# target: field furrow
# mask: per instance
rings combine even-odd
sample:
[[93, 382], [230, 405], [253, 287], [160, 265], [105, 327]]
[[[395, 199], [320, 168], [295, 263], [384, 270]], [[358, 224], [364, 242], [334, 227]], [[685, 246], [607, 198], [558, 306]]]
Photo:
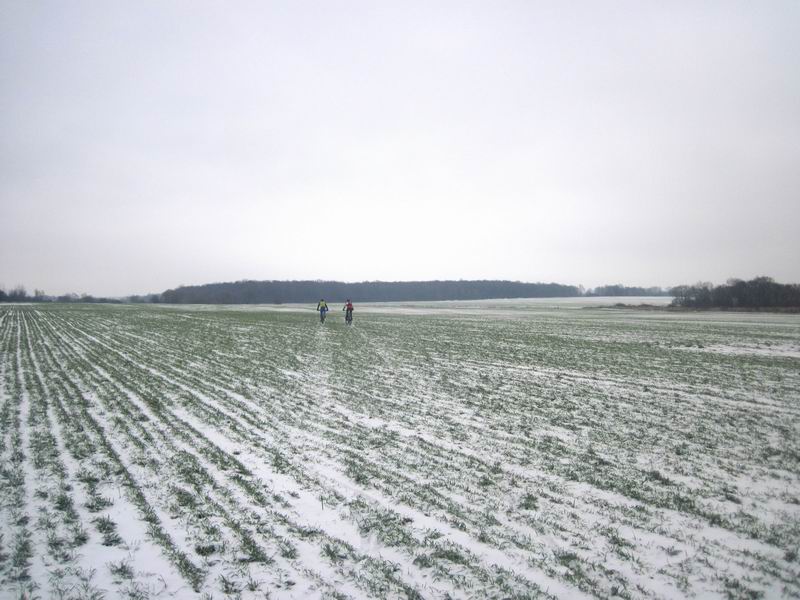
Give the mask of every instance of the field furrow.
[[552, 307], [509, 302], [368, 307], [350, 328], [334, 317], [322, 327], [309, 310], [57, 305], [0, 307], [0, 516], [0, 593], [57, 595], [72, 588], [134, 598], [203, 594], [226, 597], [319, 598], [736, 597], [800, 597], [800, 354], [800, 323], [793, 315], [701, 315]]

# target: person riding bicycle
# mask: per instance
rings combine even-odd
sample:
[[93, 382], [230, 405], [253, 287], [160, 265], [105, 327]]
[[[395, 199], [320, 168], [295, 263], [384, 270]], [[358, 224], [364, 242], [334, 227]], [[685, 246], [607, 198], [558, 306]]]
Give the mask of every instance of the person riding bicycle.
[[347, 324], [352, 324], [353, 303], [348, 298], [342, 310], [346, 311], [346, 315], [345, 319]]
[[320, 313], [320, 322], [324, 322], [327, 311], [329, 310], [327, 304], [323, 298], [318, 303], [316, 310]]

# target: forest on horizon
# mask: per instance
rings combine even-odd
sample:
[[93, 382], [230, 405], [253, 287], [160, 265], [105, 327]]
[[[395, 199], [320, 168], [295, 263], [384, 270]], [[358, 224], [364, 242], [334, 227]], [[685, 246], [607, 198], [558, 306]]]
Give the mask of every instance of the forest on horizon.
[[239, 281], [179, 287], [157, 294], [110, 298], [71, 294], [51, 297], [38, 288], [31, 297], [22, 285], [7, 291], [0, 286], [0, 302], [44, 302], [204, 304], [260, 304], [315, 303], [320, 299], [338, 303], [350, 298], [358, 302], [391, 302], [576, 297], [673, 296], [672, 306], [687, 308], [749, 309], [754, 308], [800, 308], [800, 284], [784, 284], [776, 282], [770, 277], [761, 276], [751, 280], [731, 279], [721, 285], [706, 283], [676, 286], [672, 288], [625, 286], [620, 284], [600, 286], [593, 289], [555, 283], [529, 283], [500, 280], [458, 280], [403, 282], [386, 282], [378, 281], [351, 283], [318, 280], [276, 281]]
[[352, 283], [319, 280], [261, 281], [247, 281], [223, 282], [179, 287], [154, 294], [128, 296], [121, 298], [96, 297], [88, 294], [66, 294], [52, 297], [38, 288], [31, 296], [21, 284], [7, 292], [0, 286], [0, 302], [111, 302], [193, 304], [274, 304], [315, 302], [322, 298], [335, 302], [350, 298], [359, 302], [466, 300], [509, 298], [541, 298], [595, 296], [669, 296], [669, 290], [659, 287], [640, 287], [617, 284], [588, 289], [578, 286], [555, 283], [530, 283], [502, 280], [453, 280], [398, 282], [373, 281]]

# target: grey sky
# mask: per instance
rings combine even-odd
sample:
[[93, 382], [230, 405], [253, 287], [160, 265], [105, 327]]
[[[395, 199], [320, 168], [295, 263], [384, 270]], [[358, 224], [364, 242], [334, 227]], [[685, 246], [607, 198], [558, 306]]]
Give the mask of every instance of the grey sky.
[[0, 284], [114, 295], [159, 291], [182, 284], [242, 279], [367, 279], [502, 278], [593, 285], [612, 283], [663, 285], [769, 274], [781, 281], [800, 282], [800, 2], [278, 2], [29, 2], [5, 0], [0, 13]]

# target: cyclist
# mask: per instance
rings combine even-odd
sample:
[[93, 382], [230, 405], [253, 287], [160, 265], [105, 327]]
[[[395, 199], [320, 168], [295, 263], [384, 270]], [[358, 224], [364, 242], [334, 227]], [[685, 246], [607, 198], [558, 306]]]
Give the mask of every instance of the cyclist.
[[327, 304], [324, 299], [321, 299], [318, 304], [316, 309], [320, 314], [320, 323], [324, 323], [327, 311], [329, 310]]
[[342, 310], [346, 311], [346, 315], [345, 319], [347, 324], [350, 325], [352, 324], [353, 305], [350, 299], [347, 300]]

